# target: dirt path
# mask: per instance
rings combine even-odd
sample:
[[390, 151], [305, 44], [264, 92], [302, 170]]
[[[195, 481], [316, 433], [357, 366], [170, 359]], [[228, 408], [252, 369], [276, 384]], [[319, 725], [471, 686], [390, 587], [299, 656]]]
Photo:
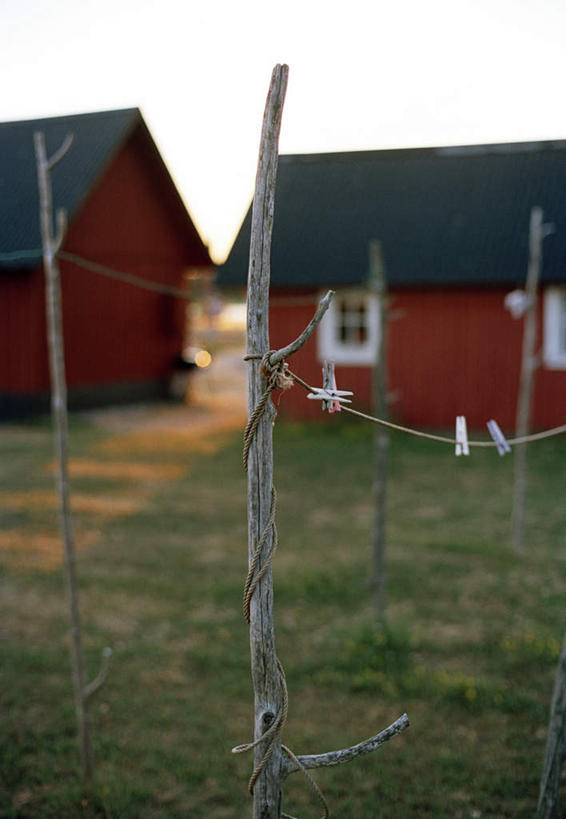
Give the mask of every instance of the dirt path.
[[231, 350], [218, 355], [208, 369], [192, 373], [186, 404], [146, 404], [127, 407], [113, 407], [88, 413], [88, 417], [103, 430], [120, 435], [144, 435], [161, 434], [197, 438], [234, 429], [246, 423], [246, 371], [242, 350]]
[[[70, 457], [71, 505], [75, 522], [77, 551], [95, 547], [103, 535], [103, 526], [113, 519], [134, 514], [170, 481], [179, 480], [191, 471], [191, 454], [213, 452], [222, 445], [227, 434], [244, 427], [246, 420], [245, 367], [240, 350], [225, 353], [216, 359], [207, 371], [194, 373], [187, 403], [171, 404], [147, 404], [125, 407], [112, 407], [85, 414], [104, 434], [103, 440], [94, 445], [85, 457]], [[25, 511], [29, 518], [29, 525], [0, 530], [0, 557], [5, 565], [15, 568], [31, 568], [49, 571], [61, 565], [62, 549], [56, 518], [58, 503], [53, 485], [46, 480], [46, 488], [14, 492], [0, 492], [0, 506], [8, 512]], [[95, 482], [94, 488], [82, 492], [73, 488], [73, 480], [85, 478]], [[52, 461], [44, 464], [42, 471], [46, 478], [55, 469]], [[45, 524], [46, 512], [50, 524]]]

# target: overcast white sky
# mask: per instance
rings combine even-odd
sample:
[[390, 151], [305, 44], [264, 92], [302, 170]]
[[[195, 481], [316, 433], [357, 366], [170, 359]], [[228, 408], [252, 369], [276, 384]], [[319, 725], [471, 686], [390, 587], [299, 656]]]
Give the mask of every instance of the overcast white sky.
[[223, 261], [249, 204], [253, 189], [262, 114], [272, 66], [279, 61], [290, 64], [290, 76], [280, 144], [281, 153], [333, 151], [389, 147], [566, 138], [566, 0], [351, 0], [334, 4], [329, 0], [287, 0], [276, 4], [266, 0], [193, 0], [0, 0], [2, 47], [0, 51], [0, 121], [139, 106], [204, 240], [208, 243], [216, 261]]

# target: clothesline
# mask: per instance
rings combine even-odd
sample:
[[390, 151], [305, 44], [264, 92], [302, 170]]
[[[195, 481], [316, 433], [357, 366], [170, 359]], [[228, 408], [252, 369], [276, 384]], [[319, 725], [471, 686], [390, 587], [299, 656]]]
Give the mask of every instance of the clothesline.
[[[190, 299], [191, 295], [188, 291], [147, 279], [128, 273], [110, 268], [82, 257], [76, 254], [61, 250], [56, 256], [61, 259], [72, 263], [88, 271], [114, 280], [123, 282], [149, 291], [184, 299]], [[18, 251], [11, 253], [0, 253], [0, 263], [37, 260], [38, 265], [41, 261], [43, 251], [39, 250]]]
[[[155, 292], [179, 298], [187, 299], [191, 297], [187, 291], [106, 267], [66, 251], [60, 251], [58, 255], [62, 259], [75, 264], [91, 272]], [[455, 438], [448, 437], [426, 432], [394, 423], [365, 413], [341, 403], [341, 410], [376, 424], [417, 437], [451, 445], [456, 445], [460, 442]], [[506, 440], [507, 445], [514, 446], [529, 443], [566, 433], [566, 423], [557, 427], [539, 432]], [[31, 250], [4, 254], [0, 254], [0, 261], [12, 261], [28, 259], [42, 252], [38, 250]], [[474, 441], [470, 440], [466, 443], [471, 447], [498, 447], [498, 443], [492, 440]], [[317, 391], [297, 375], [289, 370], [289, 375], [307, 391], [312, 392]]]
[[[379, 418], [370, 415], [342, 404], [339, 409], [377, 424], [401, 432], [422, 438], [456, 446], [459, 442], [457, 439], [426, 432], [407, 427]], [[554, 428], [536, 433], [506, 440], [510, 446], [524, 444], [555, 436], [566, 432], [566, 424]], [[291, 370], [287, 370], [288, 374], [307, 391], [312, 392], [316, 390]], [[474, 447], [498, 447], [497, 442], [488, 440], [480, 441], [470, 441], [467, 446]]]

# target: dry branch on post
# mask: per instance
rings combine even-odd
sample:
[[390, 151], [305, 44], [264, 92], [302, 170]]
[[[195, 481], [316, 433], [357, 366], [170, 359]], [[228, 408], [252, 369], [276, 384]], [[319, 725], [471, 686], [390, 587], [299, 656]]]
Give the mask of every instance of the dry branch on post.
[[101, 669], [95, 680], [87, 686], [82, 641], [78, 586], [76, 572], [76, 554], [71, 514], [68, 460], [68, 427], [67, 394], [64, 353], [61, 286], [57, 255], [64, 241], [67, 225], [66, 212], [60, 208], [56, 215], [57, 232], [53, 236], [53, 220], [50, 170], [67, 154], [74, 138], [69, 134], [60, 147], [51, 158], [47, 158], [44, 133], [36, 132], [34, 136], [40, 203], [40, 222], [46, 283], [45, 288], [50, 376], [51, 382], [51, 404], [57, 465], [56, 482], [59, 501], [59, 513], [64, 552], [64, 562], [71, 634], [71, 652], [75, 707], [78, 729], [82, 774], [86, 783], [91, 784], [94, 769], [88, 703], [107, 677], [111, 649], [104, 648]]
[[294, 758], [285, 758], [283, 770], [285, 777], [300, 769], [310, 770], [325, 767], [331, 767], [349, 762], [374, 751], [386, 742], [399, 734], [409, 726], [408, 715], [404, 714], [384, 730], [364, 741], [348, 748], [320, 754], [306, 755], [301, 755]]
[[[296, 340], [280, 350], [270, 352], [268, 323], [271, 239], [274, 215], [275, 188], [278, 159], [278, 141], [288, 73], [287, 66], [277, 65], [273, 71], [264, 116], [252, 213], [247, 304], [248, 409], [249, 419], [245, 434], [244, 459], [248, 474], [248, 574], [245, 586], [244, 608], [250, 628], [251, 667], [254, 692], [254, 741], [234, 748], [235, 753], [254, 749], [254, 768], [249, 786], [253, 797], [253, 819], [281, 819], [282, 782], [293, 771], [342, 763], [375, 749], [387, 739], [409, 726], [406, 714], [384, 732], [353, 748], [321, 755], [298, 757], [280, 743], [287, 713], [288, 701], [284, 671], [276, 654], [273, 618], [273, 584], [271, 563], [277, 544], [276, 523], [276, 496], [273, 484], [273, 451], [272, 428], [275, 413], [269, 394], [278, 386], [290, 386], [284, 359], [302, 347], [314, 331], [329, 305], [333, 292], [328, 293], [320, 303], [315, 316]], [[310, 775], [305, 774], [324, 802]]]

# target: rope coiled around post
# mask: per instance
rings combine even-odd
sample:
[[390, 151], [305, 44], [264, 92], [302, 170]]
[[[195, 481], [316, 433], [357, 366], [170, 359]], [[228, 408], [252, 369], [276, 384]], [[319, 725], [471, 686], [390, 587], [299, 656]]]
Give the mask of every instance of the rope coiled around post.
[[[268, 521], [259, 541], [256, 545], [248, 571], [245, 583], [243, 605], [244, 613], [247, 623], [250, 624], [250, 611], [251, 599], [255, 590], [261, 579], [271, 564], [278, 544], [278, 536], [275, 521], [277, 502], [276, 490], [272, 486], [271, 497], [270, 513]], [[260, 570], [256, 573], [262, 550], [269, 535], [270, 530], [273, 530], [272, 543], [263, 565]]]
[[[251, 615], [251, 601], [256, 588], [271, 565], [278, 545], [278, 537], [276, 525], [277, 493], [272, 485], [269, 518], [258, 541], [255, 545], [244, 586], [243, 608], [246, 621], [250, 625]], [[266, 408], [271, 392], [275, 389], [285, 390], [293, 386], [294, 380], [288, 371], [288, 365], [283, 361], [272, 366], [270, 357], [274, 351], [270, 351], [261, 357], [260, 372], [266, 382], [266, 388], [248, 420], [244, 433], [243, 464], [246, 472], [248, 468], [249, 450], [260, 420]], [[270, 738], [272, 738], [262, 758], [253, 770], [248, 786], [249, 792], [253, 795], [255, 783], [267, 764], [281, 738], [288, 714], [288, 692], [284, 670], [278, 657], [275, 657], [279, 679], [281, 705], [278, 713], [272, 723], [262, 735], [252, 742], [236, 746], [232, 749], [232, 753], [243, 753], [253, 749]], [[328, 819], [329, 813], [328, 806], [320, 789], [312, 777], [289, 748], [281, 743], [281, 750], [295, 761], [298, 767], [303, 773], [324, 807], [324, 815], [321, 819]], [[264, 558], [263, 565], [258, 569], [263, 551], [271, 531], [272, 535], [271, 544]], [[290, 814], [281, 813], [281, 819], [294, 819]], [[258, 359], [261, 356], [249, 355], [245, 360]]]
[[[270, 357], [274, 351], [270, 350], [261, 358], [260, 373], [266, 381], [266, 388], [248, 420], [244, 433], [243, 464], [246, 472], [248, 468], [248, 460], [251, 443], [272, 391], [278, 389], [286, 390], [293, 386], [294, 380], [287, 372], [288, 366], [283, 360], [274, 366], [270, 363]], [[258, 356], [245, 356], [245, 360], [252, 360]]]

